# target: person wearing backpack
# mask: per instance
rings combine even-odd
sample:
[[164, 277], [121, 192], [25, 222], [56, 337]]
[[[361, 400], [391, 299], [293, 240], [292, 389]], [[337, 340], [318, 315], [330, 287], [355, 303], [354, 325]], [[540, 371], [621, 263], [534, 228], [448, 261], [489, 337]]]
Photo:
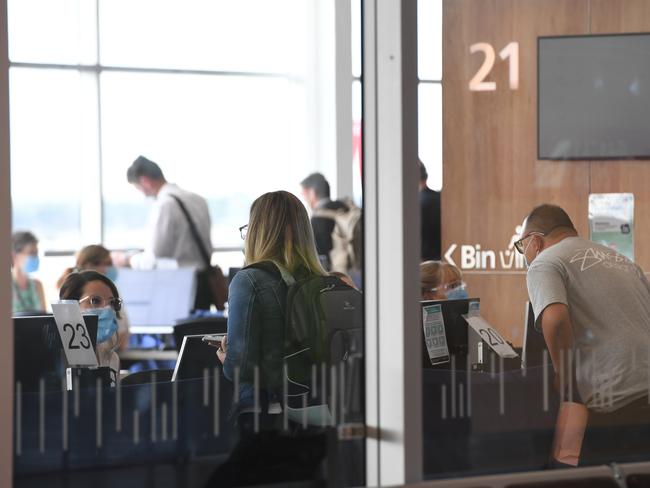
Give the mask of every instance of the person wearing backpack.
[[241, 228], [247, 266], [237, 273], [230, 284], [229, 301], [228, 331], [217, 354], [222, 364], [225, 377], [238, 385], [238, 393], [231, 416], [237, 427], [239, 440], [228, 461], [216, 471], [207, 486], [228, 486], [253, 482], [277, 482], [310, 477], [320, 464], [326, 450], [325, 437], [299, 439], [282, 436], [282, 403], [285, 315], [288, 286], [283, 278], [291, 276], [298, 280], [326, 274], [318, 259], [307, 211], [298, 198], [284, 190], [261, 195], [251, 206], [249, 223]]
[[[330, 254], [334, 246], [332, 235], [335, 229], [335, 221], [332, 215], [327, 214], [330, 212], [347, 212], [348, 207], [344, 202], [330, 199], [330, 186], [326, 178], [320, 173], [312, 173], [301, 182], [302, 195], [312, 211], [311, 223], [313, 230], [317, 252], [320, 260], [328, 270], [332, 269], [331, 266]], [[339, 270], [338, 271], [344, 272], [347, 270]]]
[[314, 232], [316, 246], [320, 261], [327, 270], [357, 276], [356, 283], [359, 287], [362, 264], [362, 211], [350, 199], [340, 200], [330, 200], [330, 185], [321, 173], [313, 173], [301, 182], [302, 192], [303, 197], [312, 210], [311, 224]]

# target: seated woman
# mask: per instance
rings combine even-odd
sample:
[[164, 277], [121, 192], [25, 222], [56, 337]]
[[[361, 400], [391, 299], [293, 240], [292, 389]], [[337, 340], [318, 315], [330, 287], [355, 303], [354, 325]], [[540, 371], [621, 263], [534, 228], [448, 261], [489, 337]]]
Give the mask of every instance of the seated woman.
[[461, 299], [468, 298], [468, 294], [466, 290], [466, 285], [463, 281], [461, 272], [456, 266], [440, 261], [424, 261], [420, 266], [421, 298], [425, 300]]
[[[117, 268], [113, 266], [113, 262], [111, 256], [110, 251], [101, 245], [87, 245], [78, 252], [76, 259], [76, 264], [74, 268], [67, 268], [57, 282], [57, 287], [60, 289], [64, 281], [71, 273], [89, 270], [98, 272], [104, 275], [114, 282], [117, 277]], [[118, 318], [118, 328], [119, 350], [123, 351], [127, 349], [130, 335], [129, 331], [130, 327], [129, 320], [123, 307]]]
[[249, 266], [263, 262], [273, 263], [283, 273], [300, 280], [311, 274], [326, 275], [318, 259], [309, 218], [305, 208], [298, 198], [284, 190], [263, 194], [252, 204], [245, 239], [245, 260], [247, 267], [236, 274], [230, 285], [229, 300], [228, 332], [221, 345], [218, 355], [227, 378], [234, 380], [236, 369], [240, 373], [239, 408], [242, 413], [254, 406], [254, 375], [257, 366], [261, 396], [260, 402], [268, 405], [279, 403], [282, 385], [282, 368], [286, 294], [287, 286], [281, 275], [268, 270]]
[[115, 352], [118, 344], [118, 321], [122, 304], [118, 291], [114, 283], [106, 276], [95, 271], [72, 272], [64, 281], [61, 287], [59, 295], [61, 300], [78, 300], [82, 314], [99, 315], [98, 325], [96, 353], [98, 361], [100, 367], [109, 367], [111, 371], [111, 379], [115, 382], [120, 369], [119, 358]]
[[46, 311], [46, 304], [43, 286], [40, 281], [29, 277], [29, 274], [37, 271], [39, 267], [38, 246], [38, 241], [32, 232], [21, 231], [15, 232], [12, 236], [12, 280], [13, 294], [12, 309], [14, 313], [41, 312]]

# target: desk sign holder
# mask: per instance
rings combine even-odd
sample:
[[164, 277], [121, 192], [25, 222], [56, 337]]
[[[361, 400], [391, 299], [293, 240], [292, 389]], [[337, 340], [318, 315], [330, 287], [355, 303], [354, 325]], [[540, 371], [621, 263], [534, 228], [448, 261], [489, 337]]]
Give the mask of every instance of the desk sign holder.
[[98, 365], [97, 360], [90, 337], [90, 334], [84, 322], [78, 302], [74, 300], [62, 300], [52, 304], [52, 309], [69, 367], [92, 367], [96, 368]]
[[476, 332], [483, 341], [488, 344], [493, 351], [500, 357], [505, 359], [518, 357], [518, 355], [499, 333], [499, 332], [490, 325], [483, 317], [478, 314], [468, 314], [463, 316], [463, 317], [471, 328]]

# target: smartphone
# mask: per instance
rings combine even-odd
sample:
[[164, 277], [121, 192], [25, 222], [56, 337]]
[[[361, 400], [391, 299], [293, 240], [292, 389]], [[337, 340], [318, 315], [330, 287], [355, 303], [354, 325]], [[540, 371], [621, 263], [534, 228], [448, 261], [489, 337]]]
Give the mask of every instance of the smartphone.
[[202, 341], [207, 343], [208, 345], [219, 348], [221, 345], [222, 340], [224, 336], [223, 334], [216, 334], [214, 335], [206, 335], [202, 337]]

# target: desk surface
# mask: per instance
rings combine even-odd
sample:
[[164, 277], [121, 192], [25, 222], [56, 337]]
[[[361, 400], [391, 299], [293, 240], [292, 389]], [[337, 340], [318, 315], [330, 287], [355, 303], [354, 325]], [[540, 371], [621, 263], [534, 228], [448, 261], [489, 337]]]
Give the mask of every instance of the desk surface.
[[119, 353], [120, 360], [131, 360], [129, 361], [138, 360], [177, 360], [178, 356], [178, 352], [174, 350], [140, 349], [131, 349]]

